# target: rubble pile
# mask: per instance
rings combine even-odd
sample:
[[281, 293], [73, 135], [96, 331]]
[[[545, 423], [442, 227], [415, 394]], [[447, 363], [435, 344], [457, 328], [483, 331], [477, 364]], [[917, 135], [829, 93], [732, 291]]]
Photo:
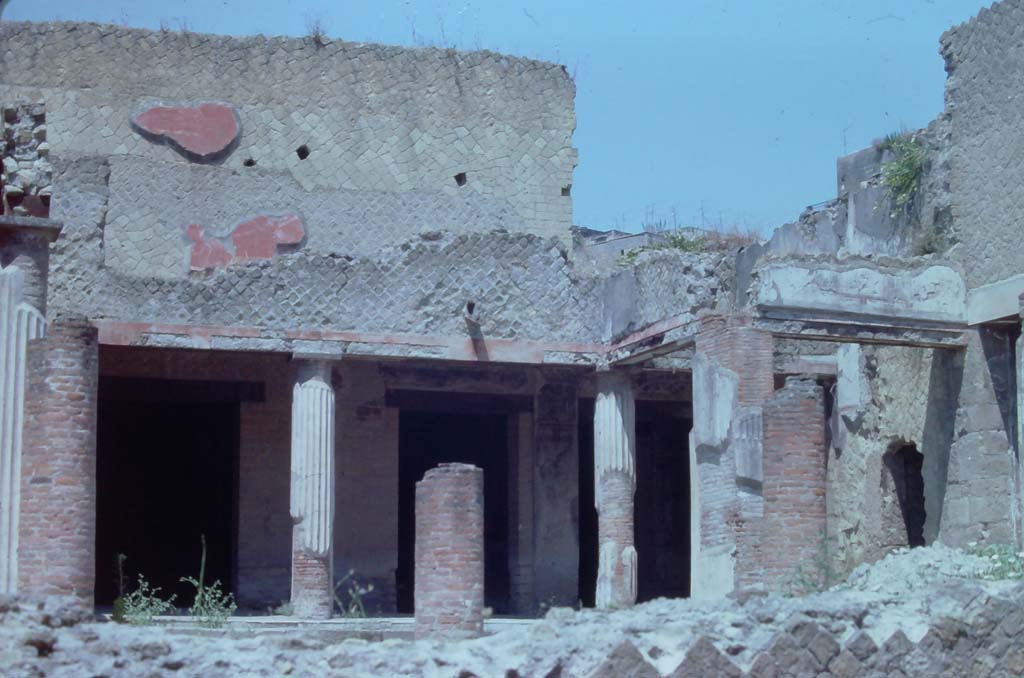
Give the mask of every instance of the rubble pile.
[[981, 579], [990, 564], [983, 558], [939, 545], [896, 553], [872, 565], [858, 567], [846, 582], [825, 592], [791, 599], [755, 589], [741, 590], [720, 601], [658, 600], [617, 611], [554, 609], [535, 623], [474, 640], [453, 642], [347, 639], [337, 643], [320, 642], [299, 628], [273, 636], [239, 637], [228, 629], [204, 635], [183, 635], [161, 627], [136, 627], [95, 621], [65, 600], [0, 600], [0, 666], [7, 667], [5, 676], [452, 676], [550, 676], [720, 676], [892, 675], [1009, 676], [1024, 673], [1024, 583]]

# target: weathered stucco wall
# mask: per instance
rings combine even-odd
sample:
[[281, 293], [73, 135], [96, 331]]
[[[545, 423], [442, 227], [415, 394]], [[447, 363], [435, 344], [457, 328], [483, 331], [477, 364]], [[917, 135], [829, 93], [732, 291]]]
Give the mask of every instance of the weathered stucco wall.
[[[546, 236], [567, 236], [571, 221], [570, 187], [577, 154], [572, 146], [574, 85], [562, 66], [484, 52], [398, 48], [330, 40], [321, 45], [310, 38], [237, 38], [176, 31], [151, 31], [87, 24], [38, 24], [7, 22], [0, 30], [3, 99], [46, 102], [52, 154], [127, 155], [150, 161], [183, 162], [182, 156], [170, 146], [152, 143], [132, 129], [131, 117], [149, 105], [209, 101], [233, 105], [242, 131], [232, 151], [220, 160], [224, 171], [261, 175], [323, 195], [343, 209], [351, 196], [337, 189], [371, 192], [393, 207], [472, 198], [487, 209], [462, 227], [470, 231], [500, 226]], [[431, 228], [428, 209], [376, 232], [378, 246], [419, 226]], [[303, 145], [310, 151], [304, 160], [295, 152]], [[339, 231], [340, 244], [351, 250], [356, 242], [346, 242]], [[459, 186], [454, 177], [465, 172], [465, 185]], [[257, 204], [257, 208], [280, 209], [287, 206]], [[365, 236], [353, 229], [346, 235]]]
[[983, 329], [968, 333], [969, 342], [964, 358], [963, 376], [955, 422], [955, 437], [952, 445], [941, 536], [943, 541], [955, 545], [964, 545], [972, 541], [996, 543], [1020, 543], [1015, 514], [1015, 454], [1013, 442], [1015, 435], [1015, 379], [1013, 369], [1014, 336], [1007, 329]]
[[[142, 277], [130, 269], [129, 240], [112, 239], [108, 234], [119, 229], [107, 220], [117, 209], [133, 216], [122, 224], [152, 217], [147, 195], [159, 192], [163, 175], [157, 174], [133, 203], [131, 192], [118, 197], [112, 174], [128, 180], [131, 173], [111, 168], [139, 162], [130, 158], [113, 159], [82, 157], [57, 161], [56, 191], [50, 212], [64, 223], [64, 231], [51, 256], [51, 311], [58, 315], [73, 308], [93, 319], [209, 325], [236, 325], [281, 330], [304, 328], [469, 336], [463, 316], [466, 301], [475, 300], [485, 336], [576, 341], [598, 336], [601, 313], [595, 279], [576, 276], [557, 242], [525, 234], [497, 232], [454, 235], [435, 233], [411, 237], [399, 247], [381, 249], [373, 256], [354, 258], [324, 250], [280, 252], [276, 259], [222, 268], [198, 275], [170, 277], [170, 265], [161, 275], [151, 263], [141, 269]], [[167, 177], [224, 170], [164, 163]], [[147, 248], [173, 244], [176, 236], [184, 258], [187, 246], [183, 230], [148, 241]], [[211, 200], [202, 206], [181, 209], [215, 211], [226, 202]], [[250, 342], [247, 347], [277, 350], [281, 347]]]
[[[608, 272], [572, 262], [565, 247], [571, 223], [573, 101], [574, 85], [560, 66], [491, 54], [395, 48], [300, 39], [236, 38], [91, 25], [5, 23], [0, 30], [0, 100], [45, 103], [48, 155], [54, 166], [51, 216], [65, 224], [51, 261], [52, 316], [73, 310], [94, 320], [258, 328], [266, 333], [216, 347], [249, 350], [291, 350], [280, 338], [286, 330], [307, 329], [597, 343], [605, 337], [608, 314], [623, 316], [613, 329], [620, 335], [675, 314], [711, 307], [732, 276], [725, 256], [670, 252], [645, 257], [629, 277], [628, 297], [605, 294]], [[474, 301], [479, 329], [464, 321], [467, 301]]]
[[[883, 503], [883, 455], [896, 443], [914, 443], [924, 458], [925, 512], [924, 536], [928, 544], [941, 536], [955, 536], [955, 531], [945, 525], [958, 523], [959, 506], [949, 504], [946, 488], [954, 430], [954, 417], [963, 367], [962, 355], [952, 351], [907, 347], [850, 345], [837, 352], [838, 376], [831, 451], [828, 466], [828, 504], [829, 538], [834, 547], [832, 557], [839, 571], [844, 574], [860, 562], [877, 560], [889, 550], [884, 533], [885, 525], [893, 516], [882, 513], [893, 508]], [[1007, 498], [991, 497], [993, 503]]]
[[893, 545], [885, 530], [902, 517], [885, 514], [899, 508], [885, 497], [888, 474], [881, 457], [899, 444], [913, 443], [922, 455], [925, 504], [924, 539], [929, 543], [938, 540], [950, 545], [965, 546], [970, 542], [1015, 543], [1013, 452], [1011, 448], [1010, 364], [1007, 359], [1008, 340], [985, 333], [971, 333], [967, 351], [884, 346], [840, 349], [833, 445], [829, 461], [829, 533], [835, 548], [833, 559], [843, 573], [860, 562], [879, 559]]
[[1019, 152], [1024, 133], [1024, 110], [1021, 106], [1020, 84], [1024, 69], [1024, 44], [1019, 38], [1019, 29], [1024, 20], [1024, 1], [1006, 0], [981, 11], [976, 18], [952, 29], [942, 36], [941, 47], [948, 75], [945, 97], [951, 127], [950, 188], [952, 195], [953, 232], [960, 245], [951, 253], [962, 263], [969, 288], [992, 282], [1024, 270], [1024, 252], [1019, 245], [1019, 237], [1024, 224], [1024, 207], [1020, 200], [1020, 187], [1024, 182], [1024, 161]]

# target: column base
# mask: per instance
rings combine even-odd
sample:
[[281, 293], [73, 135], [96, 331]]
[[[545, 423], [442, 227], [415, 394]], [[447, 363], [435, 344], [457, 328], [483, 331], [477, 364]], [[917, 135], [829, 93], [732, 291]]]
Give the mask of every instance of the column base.
[[319, 556], [297, 551], [292, 556], [291, 602], [294, 616], [305, 619], [328, 619], [332, 617], [334, 602], [334, 594], [332, 584], [332, 565], [330, 556]]
[[634, 526], [633, 522], [635, 486], [632, 477], [621, 471], [611, 471], [603, 473], [598, 480], [599, 562], [595, 604], [599, 608], [623, 608], [635, 605], [637, 590], [637, 554], [634, 544]]

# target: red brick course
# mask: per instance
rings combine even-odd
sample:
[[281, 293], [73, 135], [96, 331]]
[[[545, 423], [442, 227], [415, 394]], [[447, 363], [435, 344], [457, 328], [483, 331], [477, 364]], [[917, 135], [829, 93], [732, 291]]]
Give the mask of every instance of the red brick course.
[[22, 476], [21, 513], [19, 537], [19, 591], [28, 594], [53, 594], [76, 595], [91, 607], [94, 595], [96, 508], [96, 432], [98, 369], [97, 330], [86, 321], [74, 320], [50, 324], [47, 337], [29, 342], [27, 352], [27, 379]]
[[455, 638], [480, 636], [483, 630], [484, 573], [484, 553], [483, 470], [468, 464], [442, 464], [426, 473], [416, 487], [416, 522], [414, 583], [416, 637], [438, 637]]
[[764, 407], [764, 490], [765, 512], [761, 546], [766, 583], [777, 588], [792, 580], [800, 567], [802, 573], [815, 576], [815, 565], [820, 559], [826, 531], [826, 455], [824, 398], [822, 388], [811, 380], [791, 377], [786, 384]]
[[773, 348], [773, 338], [770, 332], [752, 328], [750, 317], [738, 315], [710, 315], [702, 318], [696, 339], [696, 349], [717, 362], [722, 366], [735, 372], [739, 377], [738, 397], [740, 406], [763, 404], [774, 393]]
[[625, 548], [634, 546], [634, 502], [635, 484], [633, 478], [621, 471], [605, 471], [598, 480], [602, 499], [599, 507], [598, 536], [599, 550], [609, 543], [615, 543], [615, 562], [610, 573], [611, 592], [610, 606], [615, 607], [627, 607], [636, 603], [635, 577], [636, 573], [629, 570], [623, 560], [622, 555]]
[[[773, 338], [771, 333], [751, 327], [751, 317], [740, 315], [710, 315], [702, 318], [696, 339], [696, 349], [738, 375], [738, 405], [760, 407], [774, 394]], [[731, 487], [702, 488], [702, 514], [701, 519], [702, 541], [709, 544], [717, 543], [725, 533], [733, 538], [737, 551], [735, 581], [738, 586], [745, 586], [763, 581], [763, 575], [761, 498], [755, 489], [739, 489], [747, 495], [737, 498], [737, 490]]]
[[298, 533], [296, 529], [292, 554], [291, 577], [291, 602], [295, 616], [308, 619], [330, 619], [333, 611], [332, 556], [319, 556], [306, 552], [298, 542]]

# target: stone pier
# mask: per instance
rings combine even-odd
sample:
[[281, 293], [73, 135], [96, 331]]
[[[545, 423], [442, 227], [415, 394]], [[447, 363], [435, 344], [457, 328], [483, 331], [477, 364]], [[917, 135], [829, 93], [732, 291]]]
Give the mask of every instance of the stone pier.
[[691, 595], [695, 598], [715, 598], [723, 596], [737, 587], [757, 583], [763, 580], [761, 548], [765, 540], [762, 530], [764, 516], [762, 438], [762, 405], [772, 394], [774, 385], [773, 340], [771, 333], [753, 327], [749, 315], [708, 315], [701, 318], [693, 364], [694, 425], [690, 440], [691, 470]]
[[86, 605], [92, 606], [95, 580], [96, 500], [96, 433], [98, 366], [97, 330], [86, 321], [77, 319], [51, 322], [47, 336], [28, 342], [24, 442], [21, 479], [21, 510], [18, 551], [18, 591], [25, 594], [78, 596]]
[[325, 619], [331, 616], [333, 608], [333, 531], [335, 500], [335, 477], [334, 468], [335, 446], [335, 394], [331, 382], [332, 370], [331, 363], [325, 361], [301, 360], [298, 365], [293, 391], [292, 417], [291, 472], [290, 512], [293, 523], [291, 601], [295, 615], [302, 618]]
[[777, 589], [797, 580], [809, 585], [811, 579], [822, 576], [825, 559], [826, 519], [826, 461], [824, 396], [822, 388], [811, 378], [789, 377], [784, 386], [764, 406], [764, 500], [765, 504], [762, 549], [765, 580], [769, 587]]
[[636, 602], [637, 588], [637, 553], [634, 543], [635, 448], [635, 403], [628, 374], [617, 372], [599, 372], [597, 376], [597, 389], [594, 420], [594, 459], [595, 501], [598, 514], [599, 559], [595, 603], [598, 608], [631, 606]]
[[484, 483], [482, 470], [469, 464], [449, 463], [430, 469], [416, 485], [415, 514], [415, 637], [467, 638], [480, 636], [483, 631], [484, 575]]

